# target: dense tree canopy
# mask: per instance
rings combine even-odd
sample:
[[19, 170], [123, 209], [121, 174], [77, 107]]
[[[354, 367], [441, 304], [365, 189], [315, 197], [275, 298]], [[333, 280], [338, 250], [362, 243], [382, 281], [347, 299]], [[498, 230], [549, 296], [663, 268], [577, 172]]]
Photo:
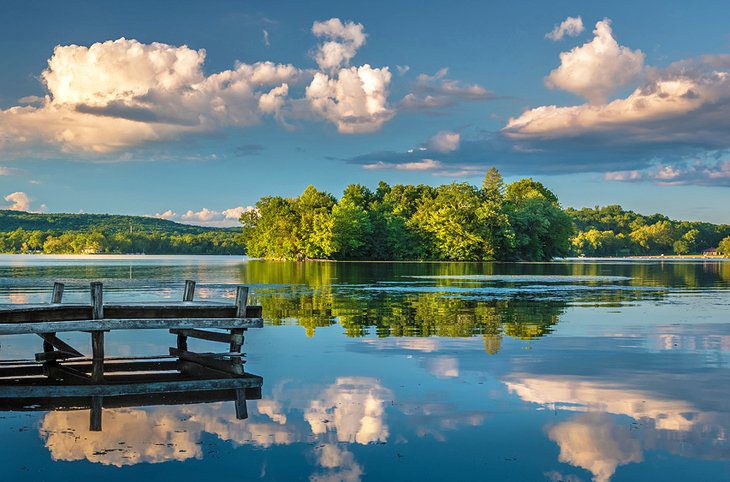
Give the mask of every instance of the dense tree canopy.
[[434, 187], [423, 185], [389, 185], [381, 181], [375, 192], [358, 184], [348, 185], [339, 201], [309, 186], [298, 198], [261, 198], [256, 210], [242, 216], [243, 230], [249, 256], [282, 259], [383, 259], [487, 260], [506, 259], [542, 260], [569, 254], [572, 222], [559, 206], [557, 197], [542, 184], [531, 179], [525, 179], [505, 187], [498, 170], [490, 169], [481, 188], [465, 183], [455, 183]]
[[569, 208], [565, 211], [572, 218], [577, 230], [571, 241], [574, 254], [590, 256], [602, 256], [674, 254], [681, 255], [701, 253], [705, 249], [718, 247], [721, 240], [730, 234], [730, 226], [699, 222], [674, 221], [660, 214], [644, 216], [631, 211], [627, 211], [616, 205], [576, 210]]
[[34, 230], [30, 231], [19, 228], [9, 232], [0, 232], [0, 252], [5, 253], [85, 254], [127, 254], [134, 253], [157, 254], [241, 254], [245, 252], [241, 233], [221, 230], [212, 230], [197, 234], [188, 233], [184, 234], [159, 232], [143, 233], [130, 233], [120, 232], [112, 233], [100, 231], [82, 232], [75, 231], [63, 232]]
[[243, 232], [187, 225], [147, 217], [89, 214], [40, 214], [0, 210], [0, 253], [49, 253], [248, 254], [253, 257], [294, 260], [319, 259], [348, 260], [544, 260], [565, 256], [687, 255], [701, 253], [710, 247], [730, 257], [730, 226], [699, 222], [675, 221], [660, 214], [643, 215], [614, 206], [562, 210], [556, 195], [541, 183], [529, 178], [506, 185], [498, 171], [493, 168], [488, 171], [480, 188], [466, 183], [453, 183], [435, 187], [427, 185], [390, 185], [381, 181], [374, 191], [359, 184], [348, 185], [340, 199], [309, 185], [296, 199], [273, 196], [261, 198], [253, 211], [245, 212], [241, 218]]

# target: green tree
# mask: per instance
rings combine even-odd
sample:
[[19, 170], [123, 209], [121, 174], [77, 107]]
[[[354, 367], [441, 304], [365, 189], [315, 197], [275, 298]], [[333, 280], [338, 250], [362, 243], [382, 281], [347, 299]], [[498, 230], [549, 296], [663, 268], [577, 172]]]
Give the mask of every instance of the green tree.
[[495, 259], [499, 254], [501, 233], [494, 232], [507, 218], [503, 218], [498, 206], [485, 202], [481, 192], [474, 186], [464, 183], [454, 183], [437, 188], [437, 195], [431, 199], [425, 199], [414, 216], [414, 220], [420, 229], [428, 235], [433, 257], [446, 260], [474, 260]]
[[730, 257], [730, 236], [728, 236], [721, 240], [718, 245], [718, 249], [719, 253], [723, 255], [723, 256]]
[[332, 253], [338, 259], [360, 259], [366, 257], [368, 253], [368, 245], [372, 231], [372, 226], [368, 212], [362, 207], [352, 200], [344, 198], [332, 208], [332, 223], [331, 227], [332, 237]]
[[291, 260], [305, 258], [302, 239], [299, 227], [301, 222], [295, 201], [276, 196], [277, 197], [265, 197], [257, 202], [255, 210], [243, 213], [241, 220], [243, 227], [243, 235], [246, 245], [248, 254], [253, 257], [264, 257], [274, 259], [286, 259]]
[[557, 197], [541, 183], [528, 178], [507, 185], [505, 197], [510, 224], [515, 231], [514, 244], [514, 256], [519, 259], [532, 260], [544, 260], [567, 255], [570, 251], [570, 239], [573, 233], [573, 225], [572, 220], [559, 206]]

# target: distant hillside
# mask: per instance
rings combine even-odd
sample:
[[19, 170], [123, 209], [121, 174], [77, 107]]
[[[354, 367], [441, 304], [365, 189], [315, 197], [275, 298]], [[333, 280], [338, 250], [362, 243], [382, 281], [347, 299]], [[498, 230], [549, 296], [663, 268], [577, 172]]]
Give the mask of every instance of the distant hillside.
[[0, 232], [9, 232], [21, 228], [27, 231], [84, 232], [101, 231], [108, 234], [119, 233], [129, 233], [131, 228], [132, 233], [151, 233], [200, 234], [215, 231], [230, 231], [231, 227], [227, 229], [195, 226], [150, 217], [122, 215], [100, 214], [64, 214], [58, 213], [44, 214], [5, 210], [0, 210]]
[[245, 254], [245, 247], [240, 228], [218, 228], [194, 226], [149, 217], [100, 214], [41, 214], [4, 210], [0, 210], [0, 253], [94, 254], [124, 254], [135, 253], [158, 254]]

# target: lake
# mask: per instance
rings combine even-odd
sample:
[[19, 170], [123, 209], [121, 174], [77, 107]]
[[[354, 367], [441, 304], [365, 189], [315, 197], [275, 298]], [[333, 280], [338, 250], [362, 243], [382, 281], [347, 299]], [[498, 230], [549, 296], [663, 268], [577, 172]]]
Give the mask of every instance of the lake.
[[[67, 480], [299, 480], [328, 481], [387, 480], [707, 481], [730, 480], [730, 262], [718, 260], [580, 260], [549, 263], [297, 263], [248, 260], [238, 257], [122, 256], [82, 257], [0, 255], [0, 303], [47, 302], [54, 280], [67, 283], [65, 301], [87, 301], [89, 280], [104, 281], [105, 301], [180, 299], [185, 278], [198, 281], [197, 297], [216, 299], [233, 296], [232, 285], [249, 285], [253, 303], [263, 305], [265, 326], [246, 335], [247, 370], [264, 378], [262, 400], [248, 402], [249, 419], [236, 421], [232, 402], [104, 409], [103, 432], [89, 432], [89, 410], [37, 412], [0, 412], [2, 479], [10, 481]], [[176, 341], [166, 331], [108, 333], [107, 355], [153, 355], [165, 353]], [[0, 337], [0, 359], [28, 358], [42, 347], [37, 335]], [[88, 336], [64, 336], [89, 351]], [[221, 351], [213, 343], [195, 340], [197, 347]]]

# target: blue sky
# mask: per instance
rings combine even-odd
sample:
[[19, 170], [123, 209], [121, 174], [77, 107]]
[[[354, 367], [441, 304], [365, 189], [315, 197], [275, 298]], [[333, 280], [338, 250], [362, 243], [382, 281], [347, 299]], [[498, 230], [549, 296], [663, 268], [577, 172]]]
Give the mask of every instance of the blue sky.
[[373, 186], [378, 182], [440, 184], [457, 180], [478, 183], [488, 167], [496, 165], [509, 181], [530, 175], [543, 181], [558, 194], [563, 205], [579, 207], [615, 203], [646, 213], [659, 211], [677, 218], [730, 222], [730, 39], [730, 11], [725, 2], [495, 2], [90, 2], [5, 2], [0, 5], [0, 51], [4, 60], [0, 80], [0, 206], [52, 212], [102, 212], [161, 215], [186, 222], [222, 225], [234, 223], [237, 213], [267, 194], [297, 195], [310, 183], [337, 194], [351, 181]]

